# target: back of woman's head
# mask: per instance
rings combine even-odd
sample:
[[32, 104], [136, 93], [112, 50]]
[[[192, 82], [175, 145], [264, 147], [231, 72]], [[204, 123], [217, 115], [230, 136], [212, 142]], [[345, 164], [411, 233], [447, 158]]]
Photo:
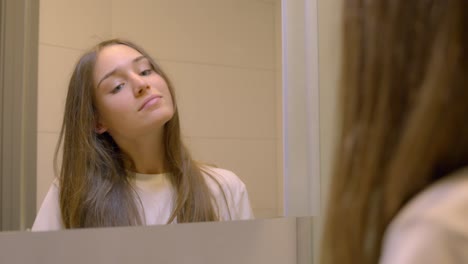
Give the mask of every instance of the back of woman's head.
[[406, 202], [428, 185], [456, 170], [468, 165], [468, 123], [465, 119], [468, 115], [468, 16], [468, 2], [464, 0], [356, 0], [344, 1], [343, 58], [341, 97], [341, 135], [337, 146], [322, 252], [322, 263], [376, 263], [380, 254], [380, 247], [385, 229], [389, 223]]

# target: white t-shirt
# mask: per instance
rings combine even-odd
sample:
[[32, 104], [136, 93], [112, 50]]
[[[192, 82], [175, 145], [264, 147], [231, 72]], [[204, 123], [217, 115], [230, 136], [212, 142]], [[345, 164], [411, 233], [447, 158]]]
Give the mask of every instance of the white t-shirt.
[[384, 238], [380, 263], [385, 264], [416, 264], [420, 263], [429, 264], [435, 264], [468, 263], [468, 169], [464, 169], [434, 184], [413, 199], [400, 211], [387, 230]]
[[[233, 172], [227, 170], [216, 168], [209, 168], [210, 172], [214, 179], [204, 173], [205, 180], [215, 199], [219, 217], [221, 221], [253, 219], [253, 214], [245, 185]], [[141, 174], [137, 173], [133, 185], [143, 207], [141, 214], [145, 225], [153, 225], [166, 224], [172, 213], [176, 197], [176, 193], [169, 179], [170, 174]], [[59, 204], [59, 189], [58, 182], [54, 181], [47, 194], [33, 224], [32, 231], [47, 231], [64, 229]]]

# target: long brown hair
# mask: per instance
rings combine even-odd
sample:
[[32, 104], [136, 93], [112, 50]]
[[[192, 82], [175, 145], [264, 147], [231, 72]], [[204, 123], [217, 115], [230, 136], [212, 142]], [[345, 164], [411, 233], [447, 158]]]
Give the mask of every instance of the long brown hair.
[[55, 155], [55, 163], [57, 164], [59, 149], [63, 143], [63, 156], [59, 173], [60, 195], [60, 208], [63, 222], [66, 228], [94, 227], [135, 225], [143, 224], [131, 180], [134, 175], [126, 170], [124, 157], [118, 146], [108, 133], [99, 134], [95, 132], [95, 128], [97, 112], [94, 102], [94, 94], [93, 73], [97, 56], [102, 49], [108, 46], [119, 44], [126, 45], [138, 51], [148, 59], [154, 71], [162, 77], [168, 85], [172, 97], [174, 108], [174, 115], [165, 125], [164, 129], [165, 159], [170, 175], [170, 179], [177, 193], [177, 198], [169, 223], [175, 221], [180, 222], [214, 221], [219, 220], [212, 202], [212, 195], [203, 177], [202, 172], [203, 167], [193, 161], [181, 138], [179, 119], [174, 90], [170, 80], [157, 63], [140, 47], [131, 42], [117, 39], [112, 39], [100, 43], [80, 58], [73, 73], [69, 84], [62, 127], [58, 144]]
[[398, 212], [412, 197], [432, 183], [463, 167], [468, 165], [468, 30], [468, 0], [352, 0], [344, 2], [344, 28], [342, 81], [341, 88], [341, 135], [337, 146], [322, 249], [322, 263], [377, 263], [380, 255], [382, 241], [386, 228]]

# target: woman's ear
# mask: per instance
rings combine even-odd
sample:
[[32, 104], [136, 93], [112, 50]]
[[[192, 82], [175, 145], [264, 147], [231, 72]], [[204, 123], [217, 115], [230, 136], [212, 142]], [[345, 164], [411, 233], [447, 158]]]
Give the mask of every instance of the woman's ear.
[[95, 120], [96, 120], [94, 126], [94, 131], [99, 134], [101, 134], [107, 131], [107, 126], [102, 123], [98, 115], [97, 117], [96, 115]]
[[95, 128], [95, 132], [98, 134], [102, 134], [108, 130], [108, 128], [103, 124], [99, 121], [96, 121]]

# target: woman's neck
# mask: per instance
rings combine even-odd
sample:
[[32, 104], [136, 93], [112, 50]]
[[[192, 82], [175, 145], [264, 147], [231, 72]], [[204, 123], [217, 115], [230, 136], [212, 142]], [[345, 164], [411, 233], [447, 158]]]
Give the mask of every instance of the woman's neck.
[[166, 164], [165, 148], [163, 140], [163, 132], [161, 132], [132, 140], [114, 139], [129, 160], [127, 168], [128, 169], [135, 172], [145, 174], [157, 174], [166, 172], [167, 167]]

